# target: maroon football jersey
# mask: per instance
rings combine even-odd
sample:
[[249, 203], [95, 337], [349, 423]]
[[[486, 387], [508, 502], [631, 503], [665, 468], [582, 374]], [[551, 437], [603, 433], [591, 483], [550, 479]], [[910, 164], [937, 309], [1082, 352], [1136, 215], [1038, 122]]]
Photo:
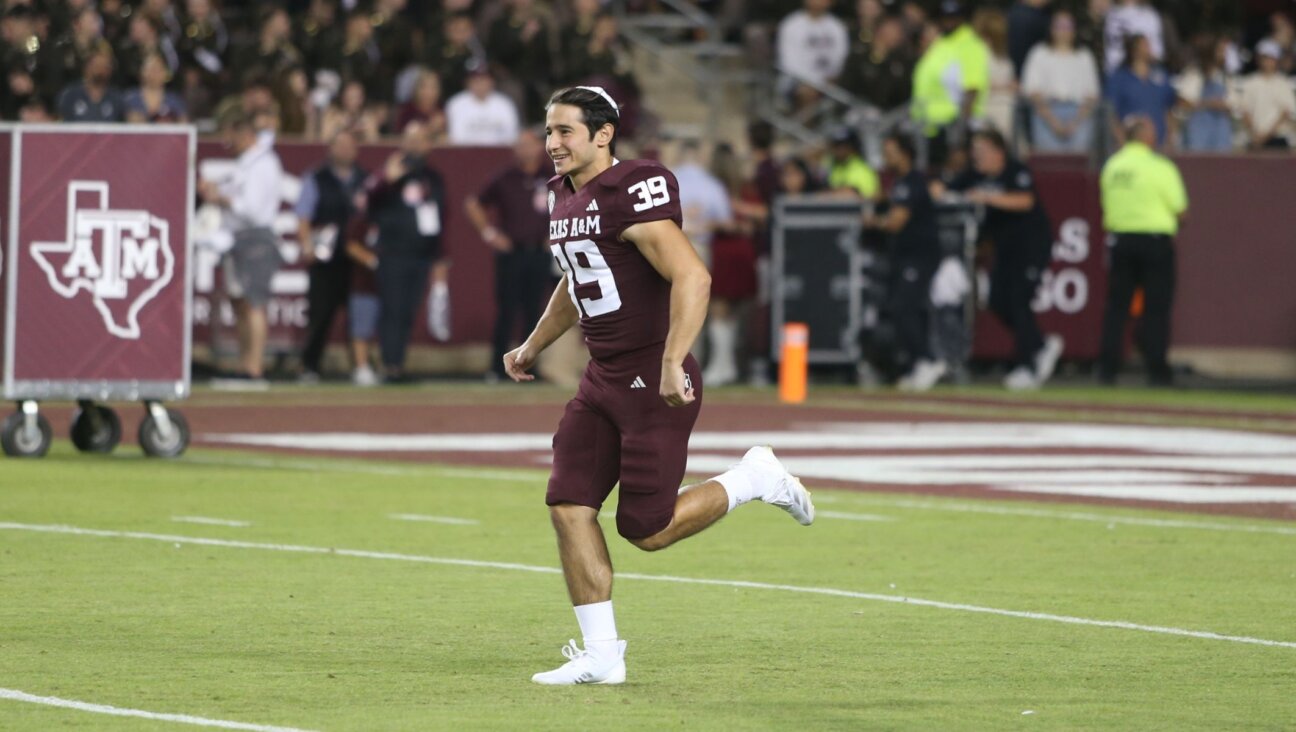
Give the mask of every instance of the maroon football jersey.
[[564, 175], [550, 179], [550, 250], [567, 277], [569, 295], [580, 313], [580, 325], [592, 357], [601, 360], [664, 343], [669, 329], [670, 305], [670, 286], [633, 244], [620, 238], [625, 229], [636, 223], [669, 219], [679, 226], [683, 222], [675, 175], [654, 160], [620, 161], [585, 185], [580, 191], [574, 191]]

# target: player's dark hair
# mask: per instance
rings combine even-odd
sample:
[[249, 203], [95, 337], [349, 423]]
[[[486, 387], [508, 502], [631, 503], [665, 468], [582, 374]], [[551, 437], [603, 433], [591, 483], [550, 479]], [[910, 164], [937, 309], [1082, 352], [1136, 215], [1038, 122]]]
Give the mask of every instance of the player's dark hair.
[[582, 120], [589, 130], [591, 139], [605, 125], [613, 125], [613, 136], [608, 149], [614, 156], [620, 120], [619, 111], [611, 105], [605, 97], [593, 91], [576, 87], [567, 87], [559, 90], [553, 94], [546, 106], [546, 110], [558, 104], [574, 106], [582, 109]]
[[980, 139], [996, 148], [1002, 153], [1008, 155], [1008, 144], [1003, 134], [996, 129], [989, 128], [976, 131], [973, 135], [973, 139]]
[[893, 132], [886, 137], [886, 141], [890, 142], [898, 148], [911, 163], [916, 160], [916, 149], [911, 135], [900, 132]]

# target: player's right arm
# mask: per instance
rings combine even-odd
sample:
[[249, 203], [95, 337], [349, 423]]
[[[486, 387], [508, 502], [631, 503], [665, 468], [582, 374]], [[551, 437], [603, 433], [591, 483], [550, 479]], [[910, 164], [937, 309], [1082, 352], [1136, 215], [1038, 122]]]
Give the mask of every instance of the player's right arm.
[[568, 294], [567, 275], [564, 275], [556, 287], [542, 316], [531, 334], [522, 345], [504, 355], [504, 365], [507, 375], [516, 382], [521, 382], [534, 380], [534, 376], [526, 372], [533, 367], [540, 353], [570, 329], [579, 319], [579, 312]]

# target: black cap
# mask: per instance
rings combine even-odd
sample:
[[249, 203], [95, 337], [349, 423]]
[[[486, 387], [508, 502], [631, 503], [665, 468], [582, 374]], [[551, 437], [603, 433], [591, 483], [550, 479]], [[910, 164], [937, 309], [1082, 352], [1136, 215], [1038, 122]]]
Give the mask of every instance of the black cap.
[[858, 151], [861, 147], [860, 138], [854, 129], [845, 126], [834, 129], [829, 136], [829, 140], [833, 145], [844, 144]]
[[963, 17], [965, 14], [965, 9], [961, 0], [941, 0], [938, 12], [941, 17]]

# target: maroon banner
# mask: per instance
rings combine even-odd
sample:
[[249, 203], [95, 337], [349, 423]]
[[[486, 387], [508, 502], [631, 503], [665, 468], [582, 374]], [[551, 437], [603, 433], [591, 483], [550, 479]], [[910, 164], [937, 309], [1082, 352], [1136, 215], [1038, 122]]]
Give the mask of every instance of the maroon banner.
[[63, 126], [21, 127], [11, 133], [13, 182], [16, 187], [16, 239], [10, 241], [11, 310], [7, 313], [12, 363], [6, 382], [188, 382], [187, 290], [192, 134], [191, 129]]
[[[445, 229], [443, 244], [452, 265], [450, 273], [452, 344], [489, 342], [494, 318], [493, 257], [463, 213], [465, 197], [476, 194], [513, 159], [508, 148], [438, 148], [431, 153], [430, 162], [443, 175], [446, 185], [446, 210], [442, 212]], [[326, 161], [326, 146], [320, 143], [281, 142], [275, 145], [286, 175], [281, 193], [281, 214], [275, 226], [287, 264], [272, 281], [273, 298], [268, 305], [271, 350], [282, 353], [295, 353], [301, 346], [307, 321], [307, 272], [298, 262], [297, 219], [293, 212], [301, 187], [301, 177]], [[219, 255], [200, 249], [195, 258], [194, 340], [220, 352], [231, 353], [235, 350], [234, 316], [220, 283]], [[218, 178], [234, 164], [233, 153], [218, 142], [205, 139], [198, 144], [199, 177]], [[359, 162], [367, 171], [379, 171], [395, 147], [387, 144], [361, 147]], [[434, 343], [426, 326], [426, 308], [421, 308], [411, 341], [416, 344]], [[344, 319], [339, 317], [333, 328], [333, 340], [344, 341]]]

